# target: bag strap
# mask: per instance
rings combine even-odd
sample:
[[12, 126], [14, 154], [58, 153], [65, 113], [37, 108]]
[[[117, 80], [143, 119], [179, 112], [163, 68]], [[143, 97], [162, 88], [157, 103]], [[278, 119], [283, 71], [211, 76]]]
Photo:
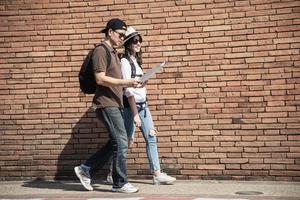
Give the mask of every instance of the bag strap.
[[131, 78], [135, 78], [136, 76], [136, 68], [133, 62], [132, 61], [130, 62], [131, 68]]
[[[142, 77], [142, 75], [137, 75], [136, 72], [136, 67], [134, 63], [131, 59], [126, 59], [129, 61], [131, 68], [131, 78], [140, 77]], [[140, 68], [142, 68], [141, 65]]]
[[108, 48], [107, 47], [107, 46], [102, 43], [95, 45], [94, 49], [94, 51], [96, 47], [101, 46], [105, 49], [106, 53], [107, 61], [107, 68], [110, 66], [111, 62], [111, 55]]

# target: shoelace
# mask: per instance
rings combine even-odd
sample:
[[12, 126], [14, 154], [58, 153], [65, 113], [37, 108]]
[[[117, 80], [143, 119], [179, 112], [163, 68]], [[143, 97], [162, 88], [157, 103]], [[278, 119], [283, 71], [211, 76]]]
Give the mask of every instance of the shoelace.
[[128, 183], [124, 185], [126, 189], [133, 188], [135, 187], [131, 184], [129, 183]]
[[90, 180], [90, 176], [89, 172], [87, 172], [83, 170], [82, 169], [81, 174], [87, 178], [89, 178]]

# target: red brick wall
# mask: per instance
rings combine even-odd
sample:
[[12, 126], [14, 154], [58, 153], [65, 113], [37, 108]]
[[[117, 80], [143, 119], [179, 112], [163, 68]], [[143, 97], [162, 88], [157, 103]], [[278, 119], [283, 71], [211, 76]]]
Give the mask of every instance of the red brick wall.
[[[103, 38], [99, 31], [111, 17], [120, 17], [140, 31], [144, 39], [144, 68], [146, 69], [166, 59], [171, 63], [164, 71], [149, 81], [148, 90], [152, 114], [159, 133], [158, 143], [162, 168], [179, 178], [190, 179], [212, 179], [295, 180], [299, 181], [300, 175], [300, 58], [299, 54], [300, 40], [300, 2], [296, 0], [247, 0], [243, 1], [223, 0], [96, 0], [91, 1], [71, 0], [1, 0], [0, 5], [0, 117], [0, 179], [47, 178], [74, 178], [73, 167], [84, 160], [106, 141], [106, 132], [102, 124], [96, 121], [94, 112], [89, 109], [92, 96], [79, 93], [77, 75], [84, 56], [92, 46]], [[139, 132], [137, 143], [130, 151], [128, 161], [129, 175], [139, 177], [149, 174], [145, 151], [145, 145]]]

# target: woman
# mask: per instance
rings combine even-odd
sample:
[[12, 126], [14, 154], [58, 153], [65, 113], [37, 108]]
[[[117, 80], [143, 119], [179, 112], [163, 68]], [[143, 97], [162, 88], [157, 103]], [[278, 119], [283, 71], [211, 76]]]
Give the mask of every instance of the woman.
[[[139, 127], [142, 133], [146, 143], [146, 150], [151, 172], [153, 173], [153, 182], [155, 185], [164, 184], [170, 184], [174, 182], [176, 178], [169, 176], [165, 173], [161, 173], [160, 164], [157, 147], [156, 136], [157, 131], [154, 127], [152, 117], [150, 111], [148, 107], [146, 95], [146, 87], [138, 88], [130, 88], [125, 88], [124, 93], [124, 114], [125, 126], [129, 140], [130, 146], [133, 142], [135, 127]], [[132, 27], [128, 27], [125, 35], [124, 44], [125, 50], [123, 58], [121, 59], [122, 73], [123, 79], [127, 79], [138, 78], [143, 75], [143, 71], [141, 67], [142, 61], [142, 54], [141, 50], [142, 38], [140, 34]]]

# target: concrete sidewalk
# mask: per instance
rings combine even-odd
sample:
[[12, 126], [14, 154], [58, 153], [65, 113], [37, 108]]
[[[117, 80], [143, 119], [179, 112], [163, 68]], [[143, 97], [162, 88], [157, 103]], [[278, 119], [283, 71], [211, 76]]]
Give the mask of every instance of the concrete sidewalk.
[[300, 200], [300, 182], [283, 182], [261, 181], [230, 181], [186, 180], [177, 180], [174, 185], [164, 185], [158, 186], [152, 185], [150, 180], [132, 180], [131, 183], [140, 188], [140, 192], [133, 194], [124, 194], [111, 192], [111, 186], [99, 181], [93, 184], [94, 191], [85, 191], [78, 181], [71, 182], [69, 181], [58, 182], [50, 181], [4, 181], [0, 182], [0, 199], [27, 199], [50, 200], [66, 199], [83, 200], [91, 199], [95, 200], [114, 199], [137, 200], [169, 200], [167, 199], [174, 200], [176, 199], [191, 200], [195, 199], [200, 200], [227, 200], [231, 199], [246, 200], [265, 200], [269, 199], [280, 200]]

